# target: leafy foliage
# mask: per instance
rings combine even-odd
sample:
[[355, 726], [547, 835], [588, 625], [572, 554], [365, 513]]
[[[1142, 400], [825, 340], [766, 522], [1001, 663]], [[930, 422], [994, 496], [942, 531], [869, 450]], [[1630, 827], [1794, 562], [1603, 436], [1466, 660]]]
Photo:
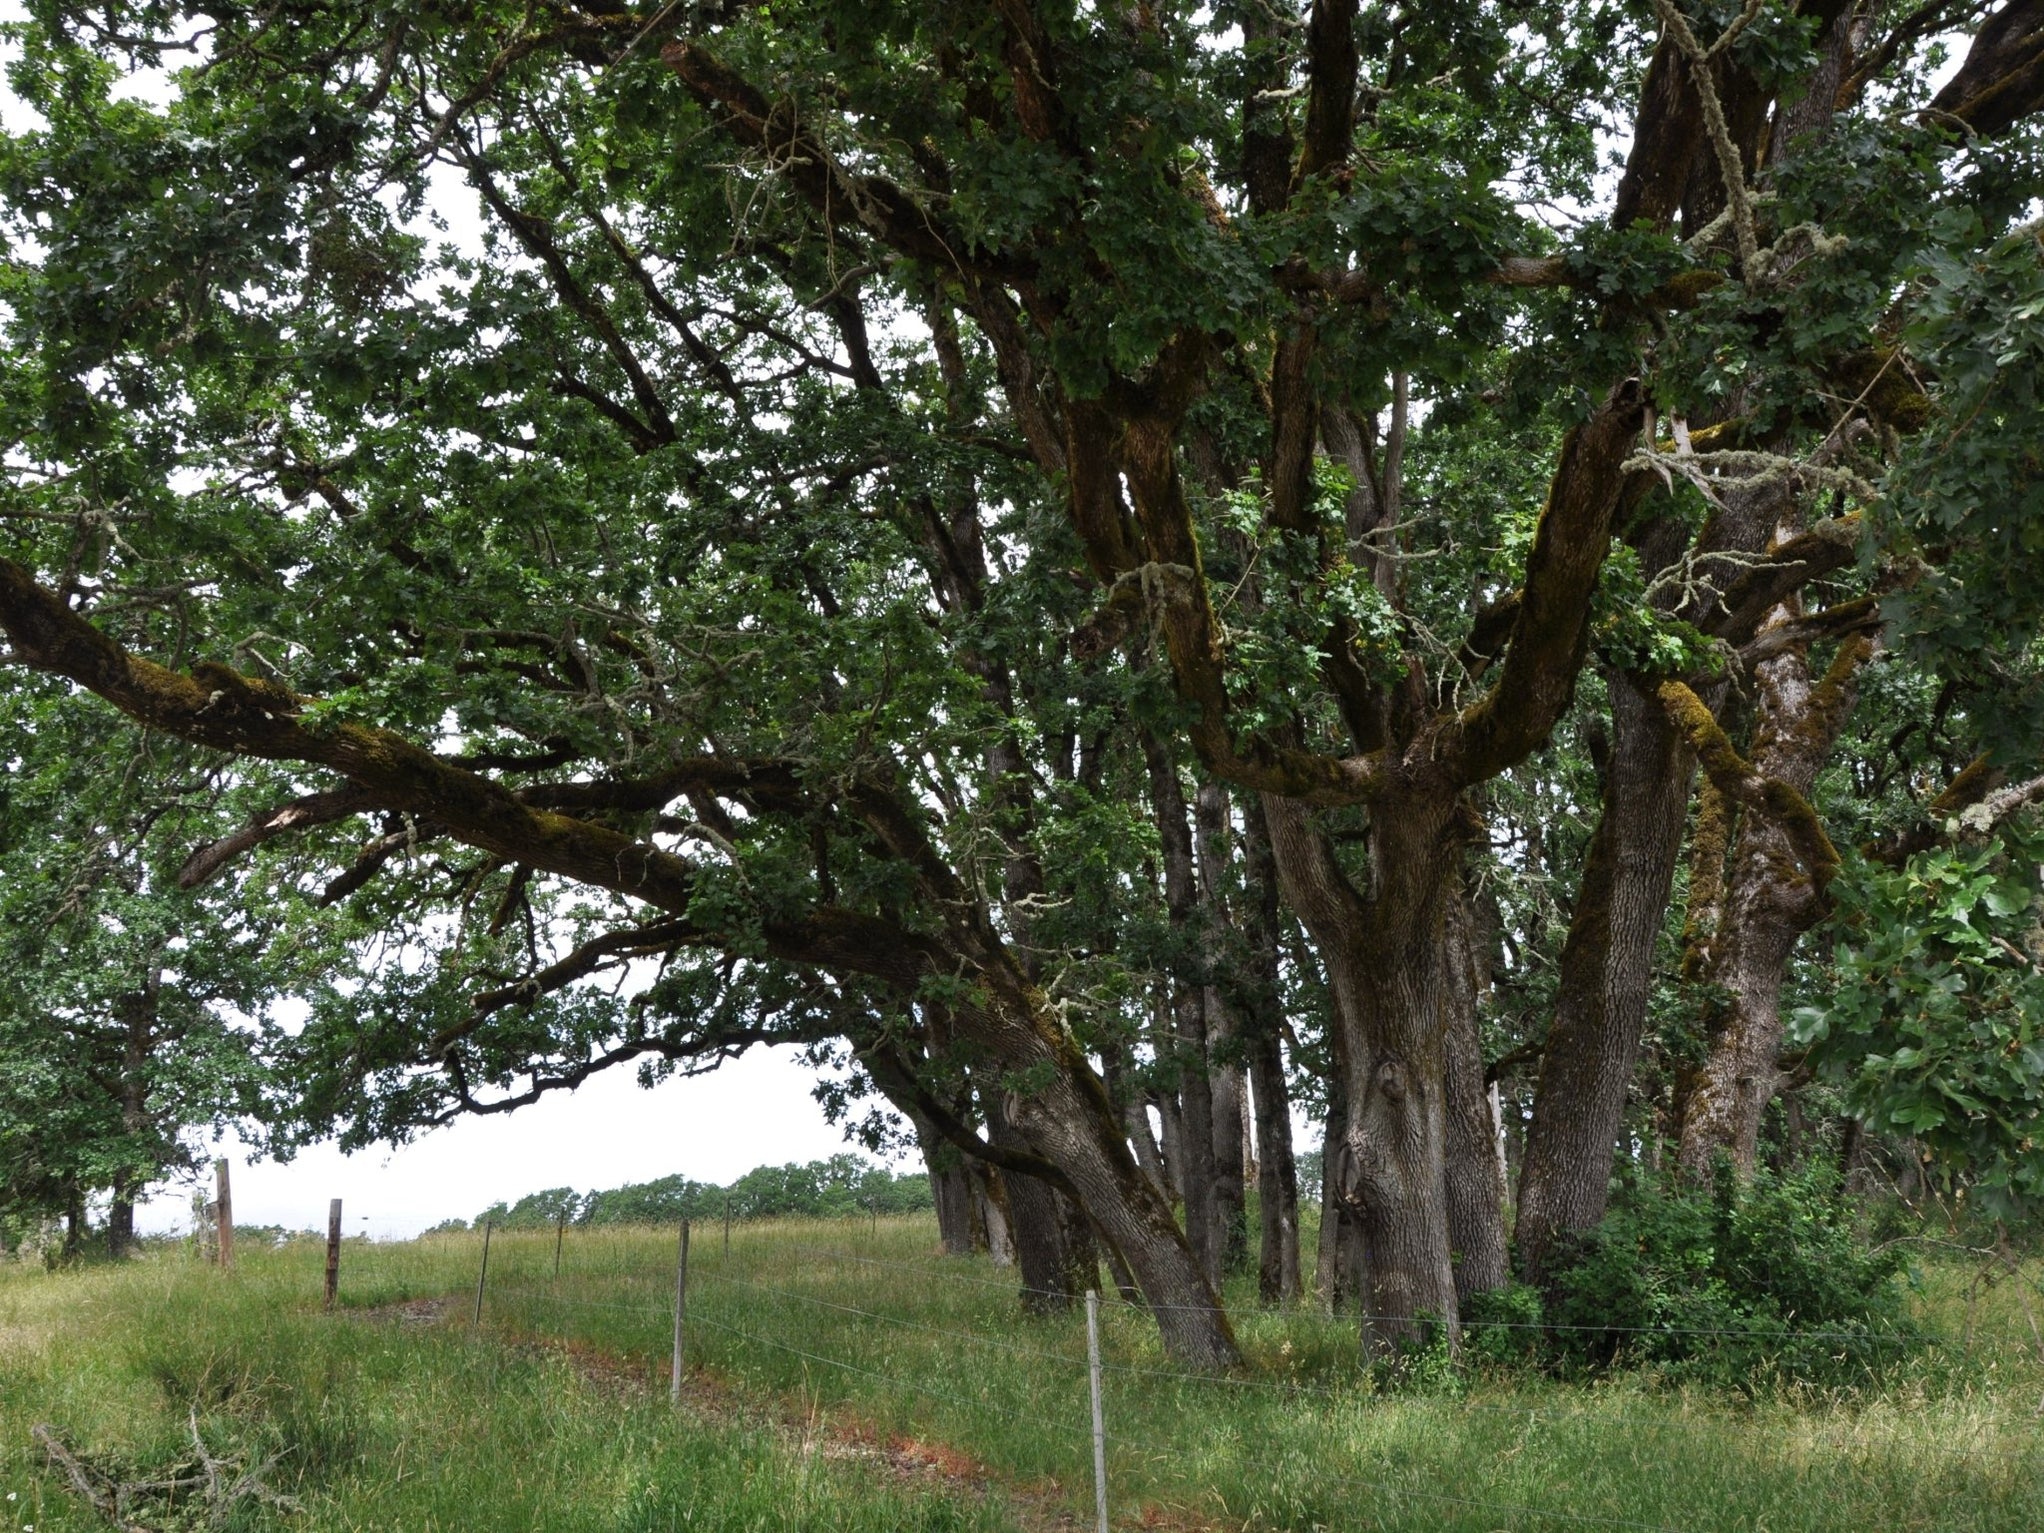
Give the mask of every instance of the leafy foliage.
[[1914, 1344], [1903, 1321], [1900, 1248], [1869, 1249], [1861, 1233], [1854, 1204], [1842, 1197], [1835, 1168], [1815, 1161], [1789, 1173], [1762, 1172], [1742, 1186], [1724, 1164], [1712, 1188], [1661, 1185], [1645, 1175], [1629, 1182], [1600, 1226], [1575, 1239], [1542, 1292], [1519, 1287], [1488, 1297], [1473, 1321], [1477, 1354], [1498, 1360], [1533, 1359], [1565, 1371], [1647, 1367], [1667, 1378], [1745, 1384], [1760, 1376], [1822, 1380], [1850, 1380], [1900, 1360]]
[[1840, 938], [1828, 968], [1824, 1000], [1798, 1011], [1795, 1032], [1815, 1065], [1843, 1087], [1848, 1108], [1876, 1129], [1893, 1131], [1917, 1141], [1947, 1180], [1964, 1179], [1991, 1212], [2005, 1215], [2044, 1192], [2044, 1146], [2038, 1143], [2038, 1120], [2044, 1113], [2044, 980], [2036, 957], [2040, 868], [2044, 868], [2044, 832], [2012, 823], [1997, 836], [1935, 848], [1893, 869], [1862, 862], [1845, 882]]

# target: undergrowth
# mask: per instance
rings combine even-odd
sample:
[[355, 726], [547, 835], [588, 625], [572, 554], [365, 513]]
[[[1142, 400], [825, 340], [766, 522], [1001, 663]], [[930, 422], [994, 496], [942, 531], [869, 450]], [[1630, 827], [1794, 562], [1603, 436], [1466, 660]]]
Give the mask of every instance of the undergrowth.
[[[982, 1477], [1089, 1515], [1091, 1448], [1083, 1317], [1022, 1313], [1012, 1272], [938, 1254], [931, 1222], [910, 1217], [865, 1224], [794, 1223], [698, 1233], [691, 1258], [687, 1342], [693, 1394], [719, 1402], [713, 1415], [665, 1405], [676, 1243], [671, 1229], [569, 1232], [556, 1277], [552, 1234], [495, 1236], [481, 1331], [468, 1330], [481, 1240], [465, 1233], [388, 1246], [349, 1241], [342, 1261], [342, 1314], [320, 1315], [317, 1245], [249, 1253], [228, 1276], [168, 1256], [74, 1275], [0, 1275], [0, 1476], [7, 1490], [41, 1498], [37, 1531], [97, 1527], [26, 1450], [28, 1424], [48, 1418], [81, 1450], [141, 1472], [186, 1454], [190, 1410], [220, 1448], [280, 1457], [276, 1486], [304, 1500], [301, 1514], [246, 1506], [233, 1526], [388, 1529], [992, 1529], [1016, 1526], [1017, 1505], [970, 1490]], [[1360, 1366], [1355, 1318], [1259, 1308], [1247, 1274], [1230, 1289], [1247, 1365], [1230, 1377], [1185, 1375], [1164, 1358], [1145, 1314], [1110, 1300], [1103, 1309], [1108, 1469], [1116, 1528], [1542, 1530], [1614, 1521], [1688, 1530], [2012, 1529], [2044, 1526], [2044, 1452], [2037, 1426], [2044, 1376], [2027, 1327], [2039, 1265], [1986, 1290], [1971, 1267], [1931, 1256], [1895, 1295], [1895, 1324], [1925, 1336], [1900, 1362], [1843, 1379], [1719, 1377], [1665, 1359], [1614, 1373], [1431, 1356], [1394, 1372]], [[801, 1454], [788, 1424], [818, 1444], [915, 1443], [963, 1467], [956, 1480], [915, 1493], [829, 1451]], [[1783, 1259], [1787, 1206], [1763, 1189], [1739, 1213], [1727, 1271]], [[1631, 1200], [1634, 1250], [1682, 1249], [1693, 1215]], [[1661, 1257], [1654, 1282], [1618, 1284], [1606, 1251], [1605, 1279], [1665, 1314], [1684, 1289]], [[430, 1323], [397, 1319], [407, 1301], [433, 1301]], [[1790, 1230], [1821, 1263], [1827, 1234]]]

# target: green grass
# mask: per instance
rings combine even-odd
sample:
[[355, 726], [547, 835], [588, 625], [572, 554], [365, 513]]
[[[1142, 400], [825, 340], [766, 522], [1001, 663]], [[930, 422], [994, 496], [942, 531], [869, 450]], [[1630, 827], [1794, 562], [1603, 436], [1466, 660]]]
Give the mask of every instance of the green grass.
[[[343, 1306], [356, 1317], [412, 1299], [453, 1296], [439, 1325], [317, 1314], [318, 1246], [254, 1253], [231, 1278], [165, 1256], [114, 1271], [0, 1280], [0, 1468], [8, 1489], [43, 1498], [37, 1529], [90, 1526], [23, 1451], [30, 1420], [53, 1419], [87, 1449], [154, 1463], [176, 1456], [188, 1401], [219, 1396], [208, 1420], [282, 1446], [308, 1507], [290, 1526], [350, 1528], [998, 1528], [1016, 1516], [963, 1490], [913, 1495], [858, 1463], [801, 1453], [788, 1427], [944, 1446], [1078, 1513], [1091, 1503], [1083, 1318], [1023, 1318], [1009, 1273], [934, 1254], [934, 1227], [919, 1219], [738, 1226], [727, 1258], [715, 1227], [700, 1231], [691, 1262], [689, 1360], [712, 1407], [673, 1417], [664, 1403], [673, 1282], [673, 1231], [571, 1231], [555, 1282], [552, 1233], [495, 1237], [482, 1338], [466, 1329], [481, 1240], [469, 1235], [346, 1249]], [[1924, 1267], [1913, 1318], [1945, 1340], [1848, 1391], [1673, 1389], [1636, 1375], [1591, 1386], [1430, 1366], [1393, 1390], [1356, 1368], [1354, 1322], [1255, 1309], [1248, 1293], [1231, 1294], [1251, 1364], [1231, 1380], [1185, 1377], [1168, 1366], [1143, 1315], [1114, 1303], [1104, 1313], [1109, 1460], [1116, 1524], [1271, 1529], [1493, 1530], [1591, 1527], [1601, 1518], [1668, 1528], [1754, 1531], [2044, 1528], [2044, 1377], [2025, 1311], [2044, 1298], [2009, 1281], [1968, 1299], [1973, 1268], [1939, 1261]], [[590, 1381], [589, 1361], [644, 1389]]]
[[[991, 1533], [1012, 1523], [980, 1497], [912, 1487], [859, 1464], [806, 1453], [759, 1413], [672, 1412], [664, 1395], [593, 1379], [561, 1354], [510, 1346], [451, 1324], [415, 1324], [356, 1311], [329, 1318], [318, 1312], [319, 1250], [248, 1251], [229, 1277], [170, 1256], [52, 1275], [11, 1270], [0, 1276], [0, 1497], [0, 1530], [103, 1530], [109, 1525], [64, 1488], [29, 1441], [32, 1424], [49, 1421], [73, 1448], [126, 1480], [150, 1478], [191, 1457], [190, 1421], [195, 1414], [212, 1453], [282, 1454], [269, 1480], [303, 1504], [288, 1517], [245, 1501], [231, 1526], [332, 1530], [759, 1530], [839, 1528], [875, 1533]], [[425, 1291], [459, 1275], [463, 1256], [449, 1250], [349, 1247], [349, 1276], [359, 1301]]]

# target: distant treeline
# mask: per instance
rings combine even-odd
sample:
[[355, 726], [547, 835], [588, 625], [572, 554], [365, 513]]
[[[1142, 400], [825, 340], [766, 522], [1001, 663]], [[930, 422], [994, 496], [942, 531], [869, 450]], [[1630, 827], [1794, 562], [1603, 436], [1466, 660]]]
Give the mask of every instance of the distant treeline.
[[[781, 1217], [836, 1217], [871, 1213], [896, 1214], [931, 1210], [934, 1197], [926, 1173], [897, 1174], [853, 1154], [841, 1154], [826, 1160], [753, 1169], [727, 1186], [698, 1182], [679, 1175], [584, 1194], [566, 1186], [532, 1193], [509, 1205], [501, 1201], [478, 1213], [472, 1225], [479, 1228], [488, 1221], [506, 1229], [548, 1227], [564, 1222], [580, 1225], [666, 1224], [685, 1218], [699, 1220], [722, 1219], [727, 1212], [735, 1220]], [[472, 1227], [461, 1219], [449, 1219], [435, 1229], [456, 1230]]]

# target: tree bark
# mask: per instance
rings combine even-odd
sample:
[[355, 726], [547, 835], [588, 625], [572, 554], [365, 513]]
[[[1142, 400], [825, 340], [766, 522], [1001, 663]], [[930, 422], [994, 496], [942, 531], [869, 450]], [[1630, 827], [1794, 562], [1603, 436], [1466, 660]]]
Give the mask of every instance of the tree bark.
[[133, 1247], [135, 1235], [134, 1222], [135, 1199], [133, 1182], [125, 1172], [117, 1175], [113, 1186], [106, 1233], [108, 1255], [117, 1260], [126, 1256]]
[[979, 1224], [979, 1236], [983, 1239], [991, 1264], [998, 1269], [1015, 1265], [1015, 1251], [1004, 1181], [998, 1168], [982, 1165], [975, 1175], [975, 1211]]
[[1646, 1018], [1656, 954], [1681, 844], [1695, 760], [1653, 697], [1628, 675], [1611, 676], [1612, 751], [1605, 782], [1603, 810], [1587, 853], [1561, 961], [1554, 1016], [1540, 1065], [1519, 1188], [1516, 1236], [1519, 1267], [1529, 1281], [1539, 1282], [1560, 1237], [1594, 1227], [1605, 1215], [1616, 1144]]
[[1261, 802], [1252, 794], [1243, 801], [1245, 894], [1243, 927], [1248, 951], [1248, 1000], [1244, 1033], [1253, 1098], [1258, 1151], [1259, 1233], [1259, 1294], [1265, 1303], [1296, 1303], [1302, 1292], [1297, 1173], [1288, 1092], [1281, 1049], [1282, 1003], [1278, 985], [1281, 935], [1278, 876]]
[[[129, 1156], [134, 1157], [149, 1131], [149, 1064], [158, 1044], [157, 1030], [162, 974], [151, 957], [142, 989], [120, 997], [118, 1012], [122, 1025], [122, 1054], [119, 1092], [122, 1128], [129, 1142]], [[126, 1168], [114, 1176], [107, 1232], [108, 1254], [116, 1260], [127, 1255], [134, 1242], [134, 1212], [138, 1177]]]
[[1208, 1068], [1204, 987], [1186, 971], [1198, 946], [1199, 894], [1192, 835], [1178, 774], [1167, 747], [1146, 731], [1144, 746], [1159, 837], [1166, 904], [1177, 947], [1170, 977], [1171, 1050], [1166, 1080], [1175, 1084], [1180, 1107], [1174, 1160], [1179, 1175], [1187, 1237], [1211, 1284], [1218, 1286], [1221, 1273], [1221, 1243], [1215, 1221], [1214, 1103]]
[[1218, 1245], [1215, 1276], [1240, 1269], [1247, 1262], [1246, 1183], [1249, 1155], [1244, 1132], [1247, 1104], [1238, 1008], [1219, 982], [1213, 966], [1223, 936], [1236, 937], [1226, 908], [1224, 871], [1229, 857], [1229, 801], [1226, 786], [1211, 780], [1201, 784], [1195, 796], [1200, 906], [1208, 939], [1201, 944], [1208, 963], [1202, 998], [1207, 1027], [1206, 1043], [1212, 1110], [1214, 1236]]
[[[1708, 1048], [1702, 1064], [1682, 1082], [1677, 1166], [1686, 1178], [1704, 1178], [1717, 1155], [1727, 1152], [1740, 1176], [1755, 1171], [1761, 1116], [1785, 1079], [1778, 1062], [1785, 1031], [1779, 1003], [1787, 965], [1799, 938], [1826, 913], [1822, 887], [1788, 816], [1742, 806], [1724, 898], [1722, 925], [1709, 949], [1709, 973], [1724, 999], [1708, 1020]], [[1750, 772], [1774, 787], [1805, 797], [1856, 703], [1859, 671], [1875, 650], [1873, 641], [1859, 634], [1842, 642], [1826, 674], [1813, 684], [1806, 646], [1787, 650], [1754, 667], [1758, 695]], [[1794, 622], [1800, 615], [1799, 604], [1779, 608], [1766, 627]]]
[[1298, 802], [1268, 795], [1264, 800], [1279, 871], [1292, 907], [1314, 936], [1330, 979], [1336, 1023], [1347, 1038], [1342, 1060], [1347, 1112], [1339, 1157], [1323, 1171], [1357, 1217], [1366, 1257], [1364, 1347], [1371, 1354], [1389, 1353], [1424, 1341], [1427, 1320], [1446, 1327], [1452, 1345], [1459, 1336], [1459, 1310], [1451, 1247], [1447, 1168], [1447, 1017], [1453, 983], [1447, 971], [1444, 923], [1453, 863], [1461, 848], [1460, 801], [1416, 797], [1370, 819], [1372, 891], [1367, 899], [1357, 893], [1335, 859], [1332, 846]]
[[1328, 1167], [1340, 1168], [1345, 1151], [1346, 1098], [1330, 1096], [1330, 1117], [1323, 1139], [1323, 1174], [1320, 1229], [1316, 1258], [1316, 1282], [1322, 1310], [1331, 1316], [1365, 1307], [1362, 1300], [1367, 1291], [1366, 1255], [1358, 1216], [1338, 1191], [1339, 1175]]
[[977, 1250], [973, 1216], [974, 1186], [965, 1165], [963, 1151], [934, 1135], [923, 1122], [915, 1125], [922, 1148], [931, 1185], [943, 1254], [954, 1256], [970, 1256]]
[[83, 1254], [87, 1233], [87, 1214], [84, 1190], [74, 1181], [68, 1185], [64, 1217], [65, 1227], [59, 1260], [66, 1265], [74, 1264]]
[[1458, 1303], [1504, 1286], [1508, 1276], [1508, 1247], [1504, 1223], [1505, 1187], [1498, 1158], [1498, 1129], [1485, 1079], [1477, 1008], [1487, 985], [1487, 968], [1477, 948], [1474, 918], [1466, 891], [1458, 887], [1449, 899], [1446, 912], [1447, 978], [1444, 1081], [1446, 1112], [1446, 1186], [1451, 1249]]
[[1175, 1198], [1175, 1190], [1165, 1159], [1149, 1121], [1146, 1096], [1136, 1091], [1131, 1080], [1132, 1068], [1127, 1045], [1112, 1042], [1102, 1051], [1103, 1077], [1110, 1093], [1119, 1106], [1127, 1128], [1127, 1134], [1138, 1163], [1167, 1204]]

